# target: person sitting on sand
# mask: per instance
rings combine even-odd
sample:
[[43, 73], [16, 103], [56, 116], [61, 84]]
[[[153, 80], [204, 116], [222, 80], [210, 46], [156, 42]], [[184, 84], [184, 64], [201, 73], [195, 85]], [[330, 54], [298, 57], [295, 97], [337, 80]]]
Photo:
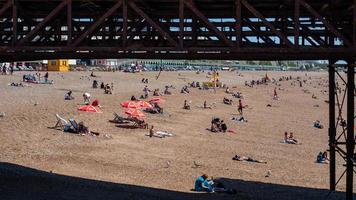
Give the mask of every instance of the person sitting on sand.
[[98, 84], [97, 80], [93, 80], [92, 87], [94, 88], [98, 88]]
[[317, 96], [314, 94], [312, 94], [312, 99], [317, 99]]
[[132, 96], [131, 99], [131, 101], [136, 101], [137, 100], [135, 96]]
[[184, 104], [183, 109], [190, 110], [191, 108], [186, 99], [184, 102]]
[[105, 86], [104, 82], [101, 82], [100, 88], [103, 89], [105, 88]]
[[195, 185], [194, 190], [197, 191], [214, 192], [213, 183], [213, 181], [208, 180], [208, 175], [204, 174], [203, 175], [197, 178], [195, 182]]
[[83, 94], [84, 104], [89, 105], [90, 104], [90, 100], [91, 96], [89, 93], [86, 92]]
[[251, 162], [258, 163], [267, 164], [267, 162], [261, 160], [257, 160], [250, 157], [236, 155], [231, 159], [237, 161], [242, 161]]
[[220, 122], [220, 132], [221, 130], [224, 134], [227, 130], [227, 126], [223, 120]]
[[148, 98], [149, 93], [150, 91], [147, 85], [146, 85], [143, 90], [144, 94], [144, 99]]
[[225, 97], [223, 99], [223, 103], [228, 105], [232, 105], [232, 100]]
[[92, 71], [90, 76], [93, 77], [97, 77], [96, 74], [95, 76], [93, 71]]
[[208, 175], [204, 174], [203, 175], [198, 177], [195, 182], [194, 185], [194, 190], [197, 191], [201, 192], [218, 193], [235, 194], [238, 192], [234, 189], [227, 189], [224, 185], [223, 183], [219, 182], [219, 180], [213, 180], [213, 178], [212, 177], [210, 181], [208, 178]]
[[104, 88], [104, 93], [107, 94], [112, 94], [112, 90], [110, 85], [108, 84], [106, 84]]
[[159, 89], [155, 89], [153, 93], [153, 96], [161, 96], [160, 92], [159, 94]]
[[185, 94], [189, 94], [190, 92], [187, 86], [183, 86], [182, 91], [181, 89], [181, 93]]
[[319, 152], [319, 154], [318, 154], [316, 162], [322, 164], [328, 164], [329, 159], [328, 158], [327, 152], [325, 151], [323, 152]]
[[74, 98], [72, 95], [72, 91], [68, 91], [70, 92], [66, 93], [64, 99], [67, 100], [73, 100]]
[[95, 99], [92, 103], [91, 105], [95, 107], [101, 107], [100, 103], [98, 99]]
[[211, 122], [211, 132], [220, 132], [222, 130], [221, 126], [221, 122], [224, 122], [222, 121], [218, 118], [213, 118]]
[[207, 107], [207, 103], [208, 102], [204, 101], [203, 106], [204, 109], [212, 109], [212, 107], [208, 106]]
[[298, 144], [298, 140], [295, 139], [292, 132], [291, 132], [289, 137], [287, 132], [285, 132], [284, 137], [284, 142], [288, 144]]
[[167, 95], [171, 95], [172, 94], [169, 90], [169, 86], [165, 86], [165, 89], [164, 94]]
[[319, 120], [316, 120], [314, 123], [314, 127], [316, 128], [323, 129], [323, 126]]

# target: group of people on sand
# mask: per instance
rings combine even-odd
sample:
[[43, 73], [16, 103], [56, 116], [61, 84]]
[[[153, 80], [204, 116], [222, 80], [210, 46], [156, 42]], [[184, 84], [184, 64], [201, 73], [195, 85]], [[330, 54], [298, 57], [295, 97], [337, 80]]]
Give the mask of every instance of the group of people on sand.
[[1, 68], [0, 66], [1, 74], [2, 75], [7, 75], [9, 73], [11, 75], [13, 75], [14, 70], [14, 66], [12, 66], [12, 65], [8, 67], [4, 64]]
[[[104, 90], [104, 94], [113, 94], [113, 91], [114, 87], [113, 83], [109, 84], [108, 83], [106, 84], [103, 82], [101, 82], [100, 86], [101, 87], [99, 88]], [[94, 89], [98, 88], [98, 82], [97, 80], [93, 80], [92, 86]]]
[[226, 123], [222, 120], [219, 119], [221, 118], [213, 118], [211, 122], [211, 127], [210, 131], [213, 132], [221, 132], [225, 133], [227, 131], [227, 127]]
[[209, 179], [209, 176], [205, 174], [202, 174], [204, 175], [198, 177], [195, 181], [194, 186], [194, 190], [199, 192], [218, 193], [236, 194], [237, 192], [237, 191], [233, 189], [229, 189], [225, 187], [223, 183], [218, 180], [214, 180], [213, 178]]

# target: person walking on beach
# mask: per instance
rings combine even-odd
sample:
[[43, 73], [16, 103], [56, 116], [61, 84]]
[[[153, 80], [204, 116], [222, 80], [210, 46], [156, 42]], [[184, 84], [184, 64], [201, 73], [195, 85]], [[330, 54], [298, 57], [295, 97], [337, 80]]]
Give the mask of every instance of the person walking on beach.
[[276, 100], [280, 99], [278, 97], [276, 86], [274, 89], [274, 95], [273, 99]]
[[45, 75], [44, 74], [45, 82], [48, 82], [48, 79], [49, 75], [47, 71]]
[[149, 137], [153, 137], [154, 135], [154, 126], [152, 125], [149, 131]]
[[239, 99], [238, 110], [239, 113], [242, 117], [243, 113], [243, 107], [241, 99]]

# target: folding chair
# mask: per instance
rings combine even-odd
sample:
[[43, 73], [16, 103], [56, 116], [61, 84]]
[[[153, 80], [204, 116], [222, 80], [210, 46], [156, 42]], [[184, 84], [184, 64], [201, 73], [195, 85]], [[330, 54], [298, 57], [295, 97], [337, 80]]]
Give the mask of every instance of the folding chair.
[[54, 127], [53, 127], [54, 129], [61, 128], [59, 129], [64, 130], [65, 127], [70, 125], [66, 120], [57, 114], [56, 115], [57, 121]]

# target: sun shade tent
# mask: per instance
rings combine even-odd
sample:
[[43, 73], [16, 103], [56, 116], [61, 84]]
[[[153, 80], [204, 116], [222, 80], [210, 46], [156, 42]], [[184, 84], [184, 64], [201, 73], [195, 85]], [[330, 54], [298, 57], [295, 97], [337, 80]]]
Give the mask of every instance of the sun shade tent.
[[144, 101], [137, 101], [136, 103], [138, 104], [139, 108], [143, 108], [148, 109], [146, 108], [151, 109], [154, 107], [148, 102]]
[[123, 107], [128, 108], [140, 108], [140, 107], [137, 102], [138, 101], [126, 101], [124, 103], [123, 101], [120, 105]]
[[152, 98], [148, 100], [148, 102], [153, 103], [157, 103], [158, 104], [163, 103], [166, 101], [162, 98]]
[[86, 105], [88, 106], [83, 106], [77, 109], [80, 111], [90, 112], [97, 113], [102, 113], [102, 111], [98, 108], [91, 105]]
[[140, 119], [145, 118], [145, 116], [143, 112], [139, 110], [135, 109], [128, 109], [124, 110], [124, 113], [131, 117]]

